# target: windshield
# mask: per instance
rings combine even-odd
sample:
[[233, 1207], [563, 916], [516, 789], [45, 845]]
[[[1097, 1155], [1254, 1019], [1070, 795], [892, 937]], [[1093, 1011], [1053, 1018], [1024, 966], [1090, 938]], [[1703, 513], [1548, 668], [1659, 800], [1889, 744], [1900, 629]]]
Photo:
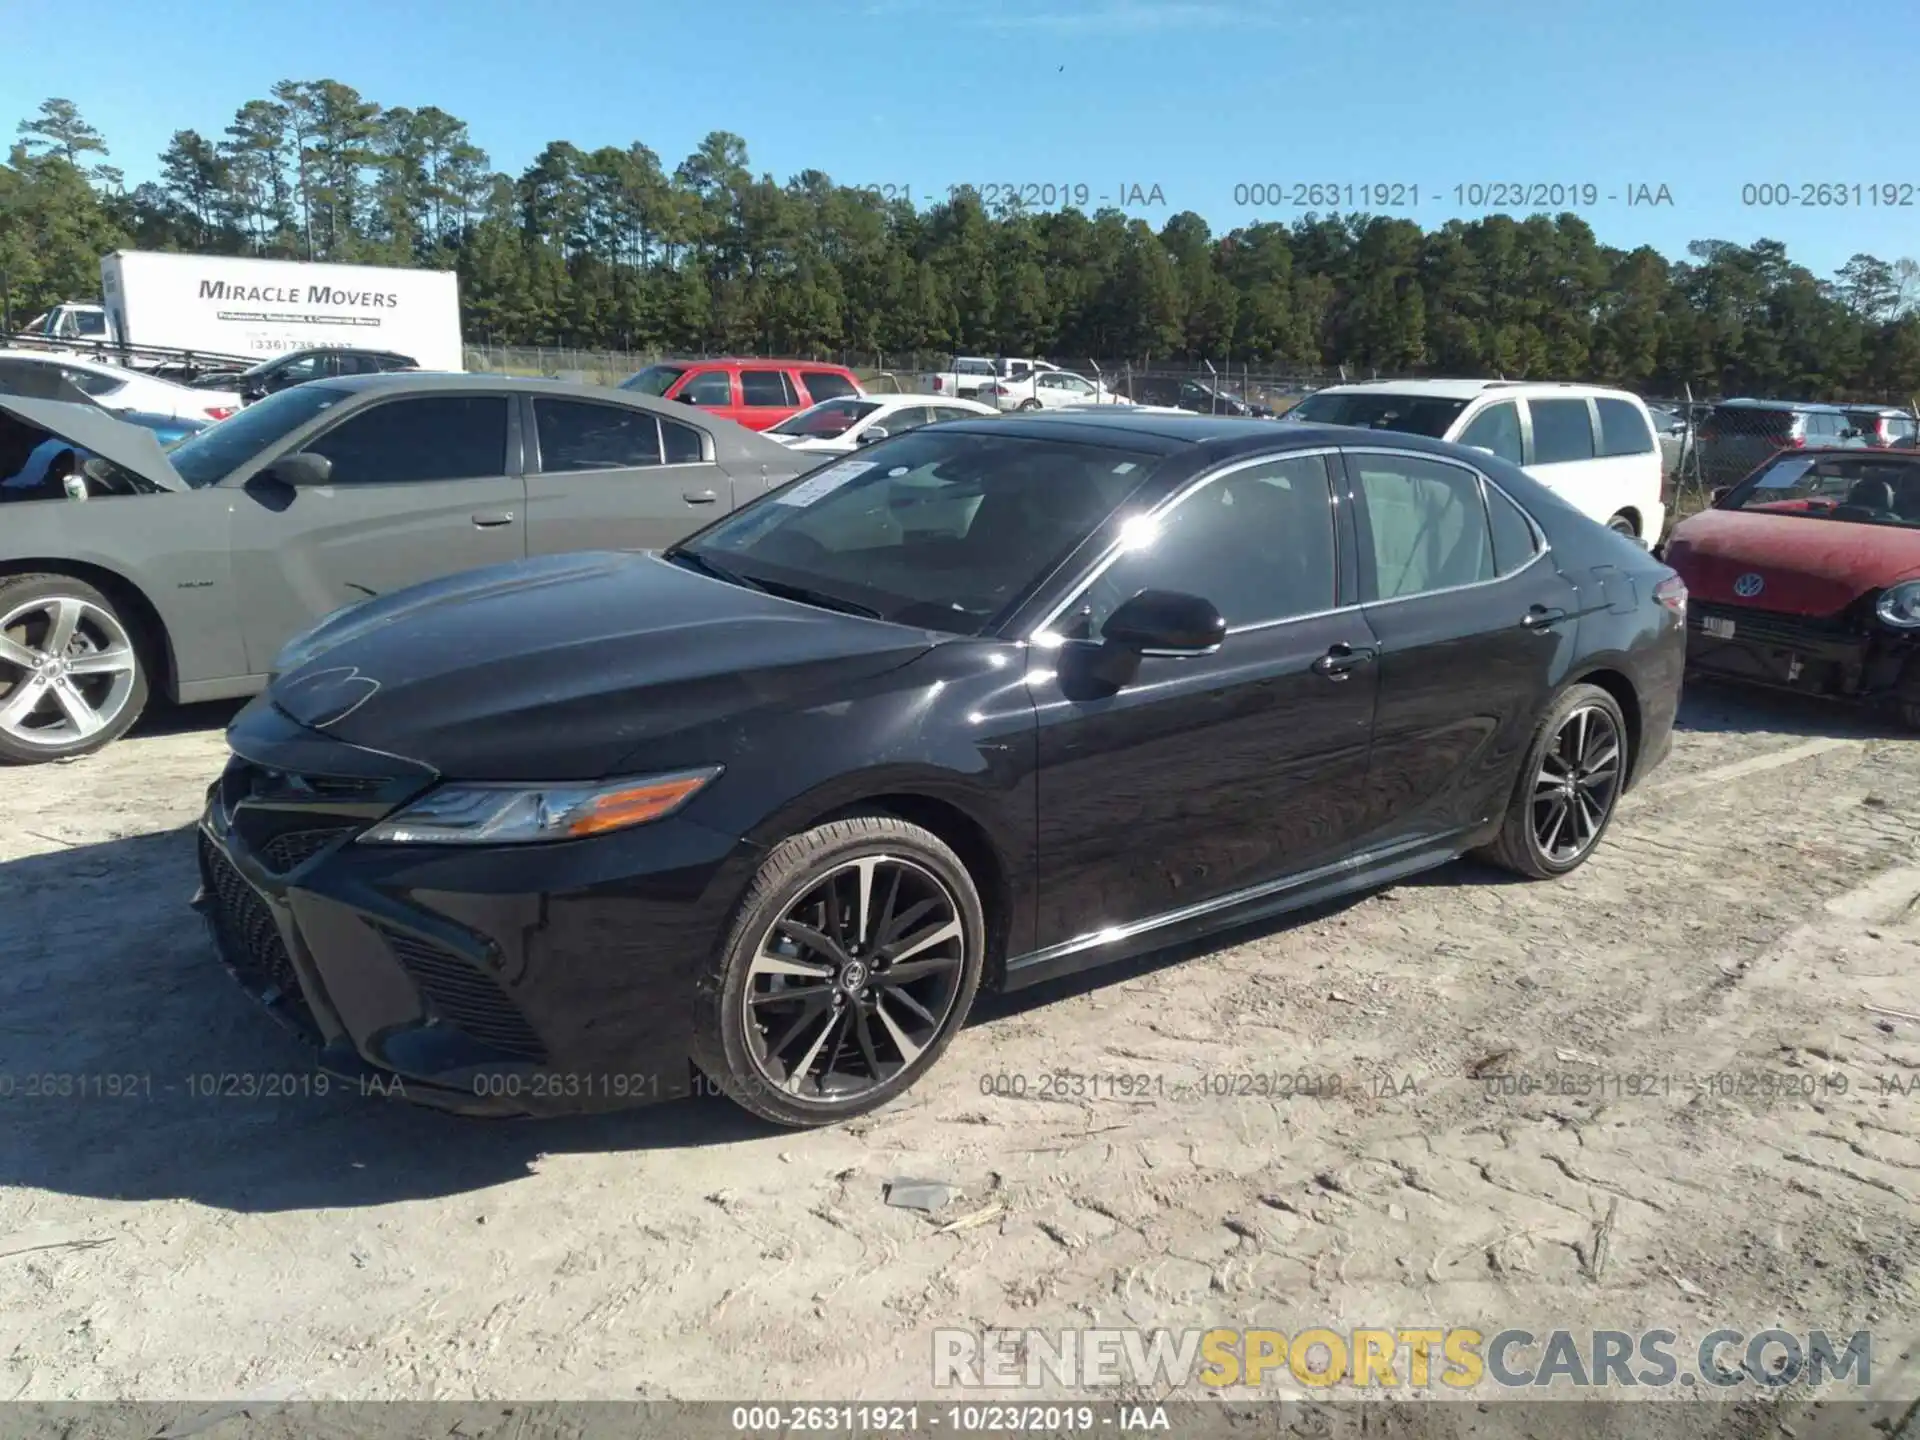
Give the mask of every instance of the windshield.
[[1289, 419], [1312, 423], [1379, 429], [1415, 434], [1442, 439], [1468, 403], [1463, 399], [1371, 392], [1319, 393], [1302, 400], [1287, 413]]
[[349, 397], [347, 391], [311, 384], [280, 391], [191, 437], [169, 452], [170, 461], [185, 483], [196, 488], [212, 485], [255, 455], [329, 407]]
[[880, 408], [879, 403], [846, 399], [839, 399], [824, 402], [797, 414], [771, 428], [771, 434], [809, 438], [832, 438], [842, 435], [860, 421]]
[[840, 608], [863, 610], [890, 621], [966, 635], [981, 634], [1037, 585], [1150, 476], [1158, 457], [1123, 449], [929, 427], [878, 443], [859, 456], [813, 472], [755, 502], [667, 554], [769, 588], [803, 589]]
[[642, 370], [621, 383], [618, 388], [656, 397], [662, 397], [678, 378], [686, 372], [686, 366], [654, 365]]
[[1910, 459], [1881, 456], [1787, 456], [1781, 457], [1733, 490], [1718, 508], [1798, 515], [1826, 520], [1920, 528], [1920, 457]]

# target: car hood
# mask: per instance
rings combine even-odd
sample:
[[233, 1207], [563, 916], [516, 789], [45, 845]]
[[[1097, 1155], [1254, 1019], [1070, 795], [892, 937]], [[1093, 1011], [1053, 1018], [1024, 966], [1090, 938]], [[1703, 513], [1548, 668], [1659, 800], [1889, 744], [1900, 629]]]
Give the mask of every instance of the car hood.
[[47, 431], [79, 448], [128, 470], [164, 490], [181, 491], [188, 489], [172, 466], [153, 430], [140, 425], [127, 423], [98, 406], [0, 393], [0, 411]]
[[850, 684], [905, 664], [938, 643], [936, 634], [788, 601], [694, 573], [649, 554], [589, 553], [543, 558], [470, 571], [356, 604], [288, 647], [293, 665], [271, 682], [271, 702], [297, 721], [355, 745], [418, 761], [451, 778], [480, 780], [579, 780], [647, 766], [648, 747], [764, 708], [843, 693]]
[[1683, 577], [1693, 598], [1783, 613], [1826, 616], [1838, 613], [1863, 594], [1920, 574], [1920, 530], [1764, 512], [1714, 509], [1689, 518], [1673, 531], [1662, 558]]

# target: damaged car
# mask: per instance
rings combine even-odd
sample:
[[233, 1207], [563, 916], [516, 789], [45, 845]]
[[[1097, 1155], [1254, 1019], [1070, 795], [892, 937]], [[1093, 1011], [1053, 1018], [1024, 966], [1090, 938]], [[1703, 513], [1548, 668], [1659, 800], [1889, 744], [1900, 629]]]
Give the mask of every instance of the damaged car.
[[1663, 557], [1685, 580], [1690, 590], [1689, 669], [1697, 675], [1879, 705], [1893, 710], [1905, 725], [1920, 730], [1920, 454], [1850, 448], [1781, 453], [1738, 484], [1716, 492], [1713, 506], [1676, 528]]

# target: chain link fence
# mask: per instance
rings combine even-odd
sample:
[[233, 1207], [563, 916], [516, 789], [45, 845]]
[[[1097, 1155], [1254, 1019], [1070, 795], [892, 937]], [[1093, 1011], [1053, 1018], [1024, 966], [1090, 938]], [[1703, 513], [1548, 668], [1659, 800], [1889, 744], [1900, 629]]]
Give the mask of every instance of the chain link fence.
[[1872, 403], [1730, 398], [1707, 401], [1649, 399], [1669, 481], [1669, 509], [1674, 521], [1712, 505], [1715, 493], [1738, 482], [1773, 456], [1784, 451], [1830, 447], [1909, 451], [1920, 447], [1920, 403], [1901, 406]]

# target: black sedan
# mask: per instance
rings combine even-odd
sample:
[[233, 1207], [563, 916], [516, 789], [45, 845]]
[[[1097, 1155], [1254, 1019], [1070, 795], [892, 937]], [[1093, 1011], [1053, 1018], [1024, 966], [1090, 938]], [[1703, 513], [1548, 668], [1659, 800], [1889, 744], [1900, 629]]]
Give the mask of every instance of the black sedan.
[[773, 492], [660, 554], [558, 555], [470, 572], [360, 603], [290, 645], [269, 689], [238, 717], [200, 829], [201, 901], [222, 955], [244, 984], [317, 1045], [325, 1068], [470, 1114], [606, 1109], [716, 1088], [774, 1122], [808, 1126], [852, 1116], [897, 1095], [933, 1066], [982, 987], [1011, 988], [1409, 875], [1473, 850], [1533, 878], [1566, 874], [1593, 854], [1624, 791], [1667, 754], [1684, 661], [1686, 591], [1674, 573], [1494, 457], [1406, 435], [1150, 413], [958, 421], [892, 438]]

